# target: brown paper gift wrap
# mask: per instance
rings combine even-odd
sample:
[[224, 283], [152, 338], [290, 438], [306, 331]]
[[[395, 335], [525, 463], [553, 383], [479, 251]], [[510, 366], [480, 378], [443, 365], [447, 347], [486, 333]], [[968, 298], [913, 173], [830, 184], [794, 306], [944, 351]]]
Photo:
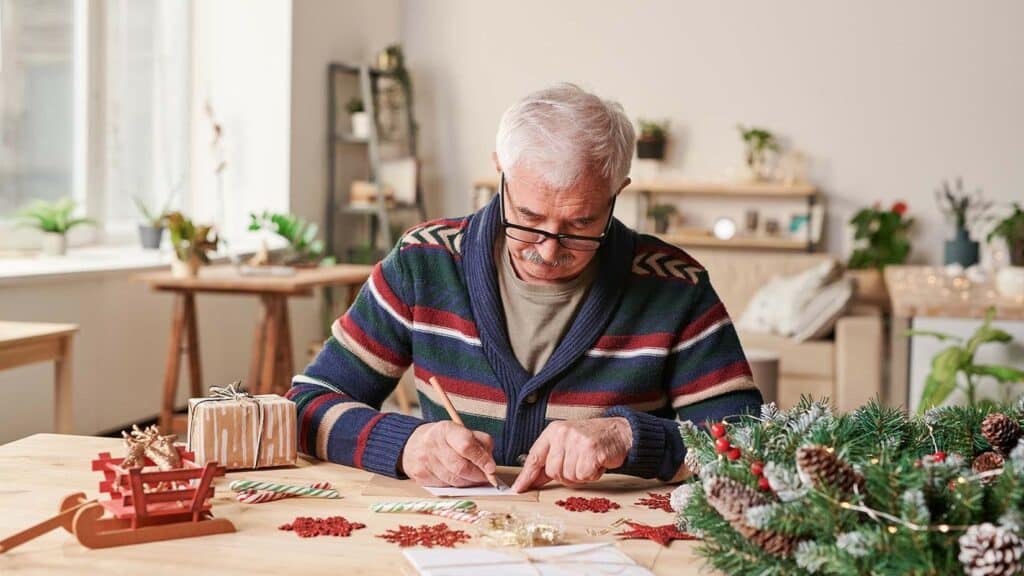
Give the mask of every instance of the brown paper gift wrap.
[[[228, 469], [250, 469], [294, 465], [296, 461], [296, 408], [294, 403], [278, 395], [256, 395], [248, 398], [193, 398], [189, 400], [189, 450], [195, 452], [195, 462], [201, 465], [214, 460]], [[258, 434], [262, 411], [262, 435]]]

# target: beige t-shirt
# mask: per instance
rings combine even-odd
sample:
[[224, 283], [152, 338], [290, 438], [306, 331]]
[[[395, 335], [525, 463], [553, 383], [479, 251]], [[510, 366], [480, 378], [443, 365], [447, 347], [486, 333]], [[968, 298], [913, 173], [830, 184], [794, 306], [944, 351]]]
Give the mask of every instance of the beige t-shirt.
[[503, 236], [499, 236], [496, 246], [496, 259], [500, 258], [500, 263], [496, 266], [498, 283], [511, 347], [515, 356], [523, 367], [531, 374], [537, 374], [548, 360], [569, 328], [590, 287], [596, 271], [596, 257], [579, 276], [563, 284], [551, 285], [530, 284], [520, 279], [515, 272]]

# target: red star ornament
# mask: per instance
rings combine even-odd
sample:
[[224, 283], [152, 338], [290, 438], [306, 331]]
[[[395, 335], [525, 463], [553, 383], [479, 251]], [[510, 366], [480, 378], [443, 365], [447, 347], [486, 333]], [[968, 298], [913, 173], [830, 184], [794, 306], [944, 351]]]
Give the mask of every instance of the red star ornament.
[[652, 526], [635, 522], [627, 521], [626, 524], [632, 529], [618, 533], [615, 535], [628, 539], [649, 539], [659, 543], [663, 546], [668, 546], [672, 540], [695, 540], [699, 538], [687, 533], [679, 531], [677, 527], [673, 524], [669, 524], [657, 526]]

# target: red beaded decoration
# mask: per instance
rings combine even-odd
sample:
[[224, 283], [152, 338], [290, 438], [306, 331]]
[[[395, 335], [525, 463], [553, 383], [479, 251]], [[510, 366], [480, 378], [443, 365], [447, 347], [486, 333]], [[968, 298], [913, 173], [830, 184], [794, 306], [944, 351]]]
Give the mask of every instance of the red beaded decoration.
[[620, 508], [619, 504], [606, 498], [600, 497], [589, 498], [573, 496], [563, 500], [556, 501], [556, 505], [560, 506], [570, 511], [577, 512], [588, 511], [598, 513], [606, 513], [611, 510]]
[[674, 524], [670, 524], [659, 526], [651, 526], [636, 522], [626, 521], [626, 523], [631, 529], [617, 533], [616, 535], [627, 539], [649, 539], [659, 543], [663, 546], [667, 546], [674, 540], [696, 540], [696, 536], [680, 531]]
[[470, 535], [463, 530], [450, 530], [446, 523], [434, 525], [423, 525], [416, 527], [402, 525], [397, 529], [390, 529], [384, 534], [377, 535], [378, 538], [382, 538], [392, 543], [396, 543], [401, 547], [407, 547], [419, 545], [429, 548], [436, 546], [451, 548], [470, 539]]
[[658, 493], [649, 492], [647, 497], [642, 497], [634, 504], [636, 505], [645, 506], [650, 509], [655, 510], [662, 510], [666, 512], [673, 512], [671, 505], [671, 493], [666, 493], [662, 494]]
[[288, 531], [293, 531], [299, 536], [304, 538], [322, 536], [349, 537], [354, 530], [365, 528], [365, 524], [352, 522], [341, 516], [334, 516], [325, 518], [297, 517], [292, 523], [279, 526], [279, 530]]

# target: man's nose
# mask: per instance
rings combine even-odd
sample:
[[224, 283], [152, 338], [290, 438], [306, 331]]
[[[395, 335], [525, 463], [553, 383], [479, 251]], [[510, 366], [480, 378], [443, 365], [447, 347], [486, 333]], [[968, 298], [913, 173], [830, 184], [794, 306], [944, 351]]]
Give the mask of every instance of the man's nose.
[[556, 238], [545, 238], [544, 241], [537, 245], [538, 254], [548, 263], [554, 262], [559, 252], [561, 247]]

